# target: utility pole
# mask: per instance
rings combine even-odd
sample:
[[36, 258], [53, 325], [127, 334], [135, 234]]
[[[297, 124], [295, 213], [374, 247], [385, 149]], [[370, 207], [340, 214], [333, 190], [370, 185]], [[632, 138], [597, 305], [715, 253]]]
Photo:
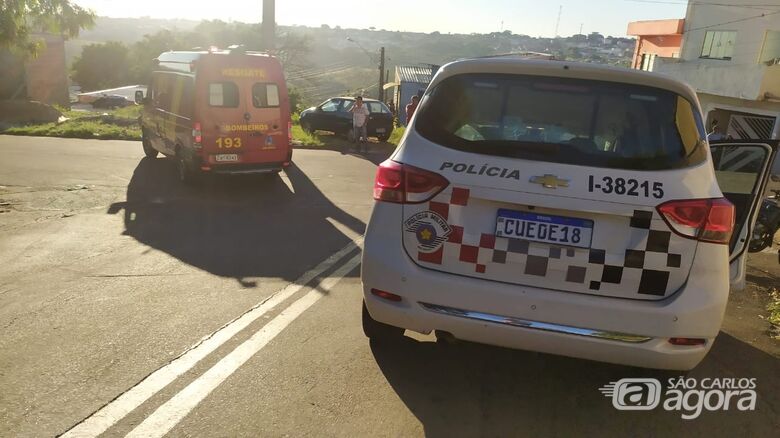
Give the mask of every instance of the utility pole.
[[584, 23], [581, 23], [580, 26], [579, 30], [579, 34], [582, 34], [583, 30], [583, 27]]
[[275, 49], [275, 0], [263, 0], [263, 13], [261, 29], [261, 44], [264, 50], [269, 51]]
[[562, 5], [560, 5], [559, 8], [559, 12], [557, 18], [555, 29], [555, 36], [556, 38], [559, 37], [559, 28], [562, 12]]
[[385, 47], [381, 47], [380, 50], [379, 74], [379, 80], [378, 99], [383, 102], [384, 92], [384, 85], [385, 79], [384, 75], [385, 71]]

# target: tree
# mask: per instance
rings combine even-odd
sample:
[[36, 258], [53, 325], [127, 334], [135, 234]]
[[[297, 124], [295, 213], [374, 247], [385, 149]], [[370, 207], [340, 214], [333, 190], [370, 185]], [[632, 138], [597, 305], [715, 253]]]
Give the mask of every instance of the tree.
[[95, 15], [92, 11], [83, 8], [68, 0], [0, 0], [0, 48], [6, 48], [23, 57], [34, 55], [41, 49], [41, 41], [35, 40], [31, 35], [36, 32], [48, 32], [60, 34], [67, 38], [76, 37], [81, 29], [88, 28], [94, 25]]
[[152, 73], [156, 66], [155, 60], [161, 53], [172, 50], [181, 50], [187, 48], [186, 40], [181, 35], [168, 30], [163, 30], [153, 34], [144, 35], [143, 39], [132, 45], [129, 53], [130, 67], [128, 79], [137, 84], [148, 84]]
[[108, 42], [104, 44], [92, 44], [84, 47], [81, 55], [74, 61], [72, 78], [85, 90], [95, 90], [125, 85], [129, 75], [129, 48], [120, 42]]

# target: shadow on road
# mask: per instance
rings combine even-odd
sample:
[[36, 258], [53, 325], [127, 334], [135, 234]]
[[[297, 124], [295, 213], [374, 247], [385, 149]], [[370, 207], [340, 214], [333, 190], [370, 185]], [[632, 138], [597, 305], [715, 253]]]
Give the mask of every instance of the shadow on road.
[[442, 345], [430, 342], [418, 342], [409, 338], [399, 345], [390, 346], [370, 345], [377, 363], [390, 384], [409, 409], [422, 423], [427, 436], [675, 436], [683, 434], [693, 436], [773, 436], [779, 423], [777, 411], [780, 406], [780, 371], [777, 359], [721, 332], [708, 358], [687, 377], [757, 377], [758, 403], [756, 412], [740, 412], [735, 409], [724, 412], [704, 412], [696, 420], [682, 420], [679, 412], [668, 412], [659, 407], [652, 411], [619, 411], [597, 389], [610, 382], [629, 377], [651, 377], [666, 380], [670, 375], [660, 372], [523, 351], [518, 351], [468, 343]]
[[285, 171], [293, 190], [277, 175], [266, 175], [207, 178], [200, 187], [187, 187], [178, 182], [172, 160], [144, 158], [138, 165], [128, 186], [126, 201], [110, 205], [108, 213], [115, 214], [124, 209], [125, 234], [148, 246], [167, 253], [188, 264], [218, 276], [236, 278], [244, 287], [254, 287], [256, 278], [269, 277], [293, 280], [302, 274], [302, 269], [313, 266], [352, 240], [330, 222], [338, 222], [357, 234], [363, 234], [365, 224], [333, 204], [295, 164]]

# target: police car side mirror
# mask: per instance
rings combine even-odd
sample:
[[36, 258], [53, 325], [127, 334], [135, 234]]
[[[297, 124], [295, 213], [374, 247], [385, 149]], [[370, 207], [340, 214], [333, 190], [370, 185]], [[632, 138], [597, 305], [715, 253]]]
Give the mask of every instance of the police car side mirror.
[[135, 103], [137, 104], [141, 104], [145, 103], [145, 101], [144, 94], [142, 90], [136, 90], [135, 93]]

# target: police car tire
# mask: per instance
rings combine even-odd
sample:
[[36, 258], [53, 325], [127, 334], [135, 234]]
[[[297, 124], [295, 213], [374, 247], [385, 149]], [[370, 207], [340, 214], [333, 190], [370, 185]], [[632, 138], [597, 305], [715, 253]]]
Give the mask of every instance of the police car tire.
[[364, 302], [363, 301], [362, 310], [362, 326], [365, 336], [369, 338], [370, 340], [380, 342], [391, 342], [403, 339], [404, 329], [388, 325], [374, 320], [370, 315]]
[[307, 121], [301, 121], [300, 124], [303, 131], [309, 134], [313, 134], [314, 133], [314, 129], [312, 129], [311, 124]]

